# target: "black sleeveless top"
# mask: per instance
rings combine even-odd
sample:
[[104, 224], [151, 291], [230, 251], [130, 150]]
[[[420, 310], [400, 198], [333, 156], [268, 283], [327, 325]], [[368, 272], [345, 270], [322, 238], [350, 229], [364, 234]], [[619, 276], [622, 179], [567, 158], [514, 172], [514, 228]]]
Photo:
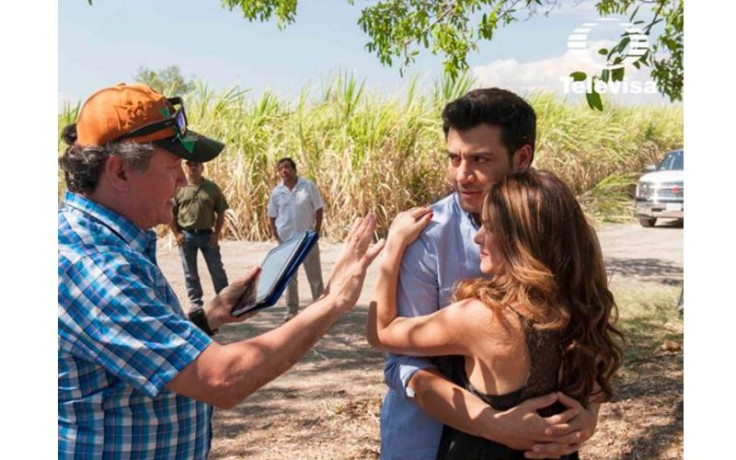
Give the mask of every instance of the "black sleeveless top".
[[[533, 328], [525, 321], [524, 328], [530, 360], [530, 370], [525, 385], [518, 390], [502, 395], [489, 395], [479, 392], [470, 382], [465, 371], [465, 360], [463, 356], [453, 356], [442, 358], [438, 366], [452, 381], [469, 391], [497, 410], [503, 411], [512, 408], [527, 399], [548, 394], [558, 389], [558, 377], [561, 361], [561, 344], [559, 331], [540, 331]], [[437, 458], [442, 460], [507, 459], [524, 459], [524, 451], [515, 450], [499, 443], [464, 433], [446, 425], [443, 431]], [[545, 417], [563, 412], [567, 407], [556, 401], [554, 404], [538, 411], [541, 416]], [[578, 452], [559, 458], [567, 460], [579, 459]]]

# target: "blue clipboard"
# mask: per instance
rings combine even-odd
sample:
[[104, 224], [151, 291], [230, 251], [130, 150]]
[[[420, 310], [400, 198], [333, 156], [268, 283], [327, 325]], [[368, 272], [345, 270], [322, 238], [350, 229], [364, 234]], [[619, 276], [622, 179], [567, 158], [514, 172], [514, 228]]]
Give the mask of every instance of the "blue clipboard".
[[230, 313], [234, 316], [240, 316], [251, 311], [263, 309], [274, 305], [282, 295], [292, 277], [296, 274], [299, 266], [304, 260], [318, 240], [319, 236], [315, 231], [306, 231], [291, 238], [269, 251], [261, 264], [261, 271], [255, 289], [251, 286]]

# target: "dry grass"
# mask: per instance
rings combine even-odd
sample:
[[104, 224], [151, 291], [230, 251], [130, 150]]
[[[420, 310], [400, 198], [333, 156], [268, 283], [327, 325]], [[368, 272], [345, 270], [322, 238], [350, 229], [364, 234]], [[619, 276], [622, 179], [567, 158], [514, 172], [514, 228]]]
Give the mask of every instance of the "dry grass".
[[[629, 339], [625, 361], [616, 382], [617, 398], [603, 406], [595, 436], [584, 445], [582, 453], [584, 459], [683, 459], [683, 323], [675, 308], [682, 278], [682, 229], [674, 225], [644, 229], [635, 224], [605, 226], [598, 231], [621, 316], [621, 325]], [[289, 371], [246, 399], [233, 410], [215, 412], [212, 459], [285, 459], [297, 456], [304, 459], [377, 459], [380, 446], [379, 416], [382, 398], [386, 390], [383, 380], [383, 355], [366, 344], [364, 333], [368, 302], [372, 295], [377, 271], [376, 263], [370, 267], [358, 306], [342, 318], [316, 346]], [[285, 310], [282, 300], [275, 308], [265, 310], [242, 324], [221, 328], [217, 341], [228, 342], [250, 338], [280, 325]], [[261, 260], [272, 243], [224, 241], [223, 260], [229, 275], [235, 276]], [[158, 253], [159, 264], [181, 299], [186, 297], [181, 266], [177, 250], [162, 243]], [[321, 243], [323, 273], [329, 273], [341, 246]], [[302, 305], [308, 304], [308, 287], [304, 273], [299, 271]], [[202, 267], [203, 287], [208, 298], [213, 293], [208, 274]]]
[[[378, 459], [380, 450], [379, 416], [385, 387], [382, 381], [383, 356], [366, 345], [363, 335], [363, 326], [367, 309], [361, 305], [342, 319], [328, 335], [292, 370], [250, 397], [233, 411], [217, 411], [214, 421], [215, 438], [211, 459], [239, 459], [244, 458], [277, 459], [293, 458], [297, 451], [302, 459]], [[630, 341], [625, 364], [618, 377], [616, 398], [602, 407], [596, 434], [581, 449], [582, 459], [683, 459], [682, 324], [674, 308], [679, 288], [665, 285], [642, 287], [624, 287], [615, 294], [621, 298], [622, 326], [628, 332]], [[229, 327], [225, 340], [238, 340], [264, 331], [280, 319], [281, 309], [261, 319], [261, 323]]]
[[613, 401], [604, 405], [601, 410], [599, 427], [595, 436], [582, 450], [583, 458], [657, 459], [683, 458], [683, 323], [675, 308], [680, 286], [659, 285], [654, 287], [650, 285], [616, 289], [615, 294], [620, 306], [621, 316], [620, 325], [627, 335], [628, 343], [622, 368], [617, 378], [617, 394]]
[[[323, 227], [326, 237], [334, 241], [345, 235], [347, 225], [356, 216], [374, 209], [379, 219], [378, 234], [384, 233], [393, 215], [414, 205], [430, 203], [446, 193], [444, 144], [439, 115], [446, 102], [465, 93], [472, 83], [466, 78], [454, 84], [441, 80], [430, 91], [420, 91], [415, 80], [402, 95], [387, 96], [370, 92], [350, 75], [341, 74], [318, 89], [305, 88], [297, 100], [283, 100], [267, 92], [257, 99], [250, 98], [247, 91], [237, 89], [216, 93], [201, 84], [185, 98], [191, 125], [198, 131], [227, 142], [224, 153], [207, 165], [206, 175], [221, 185], [231, 207], [227, 227], [228, 238], [261, 240], [266, 238], [268, 221], [265, 213], [270, 191], [276, 185], [275, 162], [283, 156], [291, 156], [297, 162], [300, 174], [315, 181], [324, 195], [328, 218]], [[682, 145], [682, 109], [678, 107], [618, 107], [609, 103], [604, 113], [593, 111], [582, 105], [570, 106], [550, 95], [534, 94], [529, 97], [538, 114], [539, 134], [535, 166], [556, 172], [580, 195], [592, 216], [610, 220], [631, 215], [630, 201], [625, 196], [625, 189], [643, 165], [656, 162], [665, 151]], [[68, 106], [59, 117], [59, 129], [76, 118], [78, 107]]]

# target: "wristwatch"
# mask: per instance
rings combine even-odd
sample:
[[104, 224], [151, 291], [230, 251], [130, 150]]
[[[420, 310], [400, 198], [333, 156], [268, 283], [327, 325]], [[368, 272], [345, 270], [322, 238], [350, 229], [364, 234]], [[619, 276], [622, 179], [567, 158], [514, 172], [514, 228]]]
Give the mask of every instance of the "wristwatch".
[[206, 315], [202, 307], [198, 307], [190, 311], [188, 315], [190, 320], [210, 337], [214, 336], [217, 333], [218, 329], [212, 330], [210, 329], [208, 324]]

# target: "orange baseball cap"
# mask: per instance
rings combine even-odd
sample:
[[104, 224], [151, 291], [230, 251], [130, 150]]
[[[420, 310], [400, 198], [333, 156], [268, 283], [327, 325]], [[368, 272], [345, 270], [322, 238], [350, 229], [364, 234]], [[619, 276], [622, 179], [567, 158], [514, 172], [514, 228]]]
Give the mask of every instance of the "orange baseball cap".
[[[206, 162], [216, 157], [224, 147], [223, 143], [186, 129], [182, 136], [173, 123], [162, 123], [160, 129], [155, 128], [156, 123], [174, 119], [174, 111], [171, 101], [148, 86], [140, 83], [128, 84], [119, 82], [116, 86], [99, 90], [89, 97], [82, 107], [76, 125], [77, 137], [76, 144], [81, 146], [102, 145], [123, 139], [138, 143], [151, 142], [187, 160], [202, 162]], [[134, 137], [130, 137], [130, 133], [153, 124], [154, 130]]]

